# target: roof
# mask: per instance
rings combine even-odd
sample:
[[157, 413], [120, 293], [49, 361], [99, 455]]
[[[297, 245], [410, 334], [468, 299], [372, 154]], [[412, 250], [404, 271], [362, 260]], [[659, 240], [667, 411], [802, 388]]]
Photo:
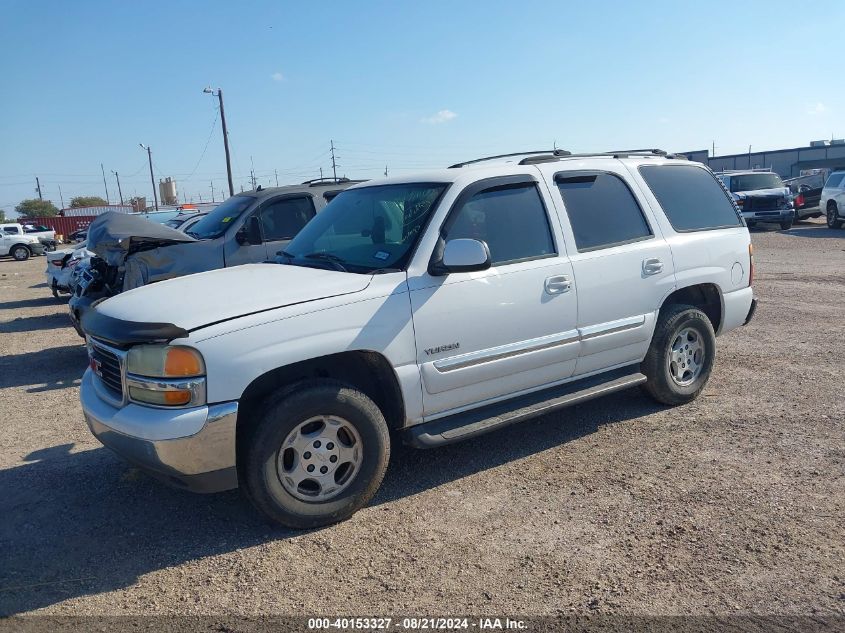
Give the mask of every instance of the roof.
[[318, 179], [299, 184], [288, 185], [277, 187], [263, 187], [259, 186], [257, 189], [238, 193], [234, 196], [251, 197], [261, 199], [271, 196], [289, 193], [307, 193], [321, 194], [327, 191], [332, 191], [346, 188], [354, 184], [365, 182], [358, 180], [351, 180], [344, 178], [340, 178], [336, 180], [330, 178], [326, 179]]

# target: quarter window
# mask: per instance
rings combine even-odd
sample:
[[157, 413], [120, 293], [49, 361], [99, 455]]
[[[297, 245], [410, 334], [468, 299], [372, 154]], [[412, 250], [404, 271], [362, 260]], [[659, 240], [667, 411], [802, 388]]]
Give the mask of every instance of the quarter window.
[[709, 171], [699, 167], [682, 165], [649, 165], [638, 168], [641, 174], [661, 206], [674, 229], [680, 232], [740, 226], [741, 222], [733, 204], [723, 188]]
[[573, 232], [577, 248], [581, 252], [604, 248], [650, 238], [653, 235], [639, 205], [628, 187], [617, 175], [601, 172], [564, 172], [556, 175], [555, 180], [563, 199]]
[[824, 188], [834, 188], [838, 187], [845, 177], [845, 173], [834, 173], [829, 177], [827, 182], [824, 186]]
[[315, 214], [313, 203], [310, 197], [298, 197], [296, 198], [288, 198], [272, 201], [261, 209], [260, 215], [264, 239], [268, 241], [283, 240], [290, 240], [300, 231]]
[[546, 210], [534, 183], [521, 183], [516, 185], [494, 187], [475, 194], [451, 215], [445, 227], [444, 239], [472, 238], [485, 242], [489, 248], [492, 264], [497, 265], [550, 256], [556, 253]]

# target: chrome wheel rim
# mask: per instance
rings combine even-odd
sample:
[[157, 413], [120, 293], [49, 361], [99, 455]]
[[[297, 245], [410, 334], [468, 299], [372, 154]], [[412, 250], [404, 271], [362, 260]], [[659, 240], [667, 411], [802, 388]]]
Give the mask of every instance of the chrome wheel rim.
[[701, 334], [697, 329], [689, 327], [678, 332], [671, 345], [668, 362], [668, 371], [673, 381], [680, 386], [689, 386], [698, 378], [702, 371], [705, 362], [706, 352]]
[[335, 416], [318, 416], [309, 419], [296, 426], [286, 437], [277, 455], [277, 471], [280, 482], [287, 492], [299, 500], [311, 502], [323, 502], [335, 497], [349, 487], [360, 469], [363, 457], [362, 442], [358, 431], [348, 420]]
[[13, 254], [14, 259], [21, 261], [25, 259], [26, 259], [26, 252], [24, 248], [20, 247], [16, 249], [15, 250]]

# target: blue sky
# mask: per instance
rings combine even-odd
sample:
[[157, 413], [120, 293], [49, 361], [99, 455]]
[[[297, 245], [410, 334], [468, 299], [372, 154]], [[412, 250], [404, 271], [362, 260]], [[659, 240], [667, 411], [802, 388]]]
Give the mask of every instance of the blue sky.
[[845, 136], [845, 86], [835, 44], [825, 33], [845, 23], [845, 2], [818, 0], [807, 10], [794, 1], [668, 2], [371, 2], [345, 3], [243, 2], [132, 2], [0, 0], [0, 208], [10, 211], [22, 198], [33, 197], [37, 174], [45, 196], [59, 205], [59, 185], [66, 204], [73, 195], [104, 195], [100, 163], [105, 165], [111, 199], [118, 199], [112, 169], [120, 173], [124, 197], [152, 194], [143, 143], [152, 146], [156, 177], [173, 176], [188, 199], [205, 199], [225, 186], [225, 167], [216, 99], [201, 92], [206, 85], [223, 87], [237, 189], [247, 184], [252, 163], [262, 184], [296, 182], [330, 170], [329, 142], [334, 139], [342, 175], [375, 178], [387, 167], [394, 175], [492, 153], [556, 146], [578, 151], [654, 146], [677, 151], [709, 148], [715, 140], [717, 154], [805, 145], [813, 139]]

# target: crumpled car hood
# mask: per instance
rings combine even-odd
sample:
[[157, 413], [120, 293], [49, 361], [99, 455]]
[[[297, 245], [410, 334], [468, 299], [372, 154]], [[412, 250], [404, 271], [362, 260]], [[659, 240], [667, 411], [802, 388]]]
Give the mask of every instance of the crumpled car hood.
[[250, 314], [341, 295], [360, 292], [369, 285], [372, 276], [279, 264], [247, 264], [167, 280], [119, 294], [97, 305], [96, 310], [107, 316], [128, 321], [156, 323], [171, 323], [188, 331], [207, 325]]
[[197, 241], [193, 238], [169, 227], [155, 223], [142, 217], [113, 212], [107, 212], [97, 217], [89, 227], [87, 237], [87, 247], [108, 264], [114, 266], [122, 265], [130, 251], [141, 245], [148, 246], [160, 246]]

